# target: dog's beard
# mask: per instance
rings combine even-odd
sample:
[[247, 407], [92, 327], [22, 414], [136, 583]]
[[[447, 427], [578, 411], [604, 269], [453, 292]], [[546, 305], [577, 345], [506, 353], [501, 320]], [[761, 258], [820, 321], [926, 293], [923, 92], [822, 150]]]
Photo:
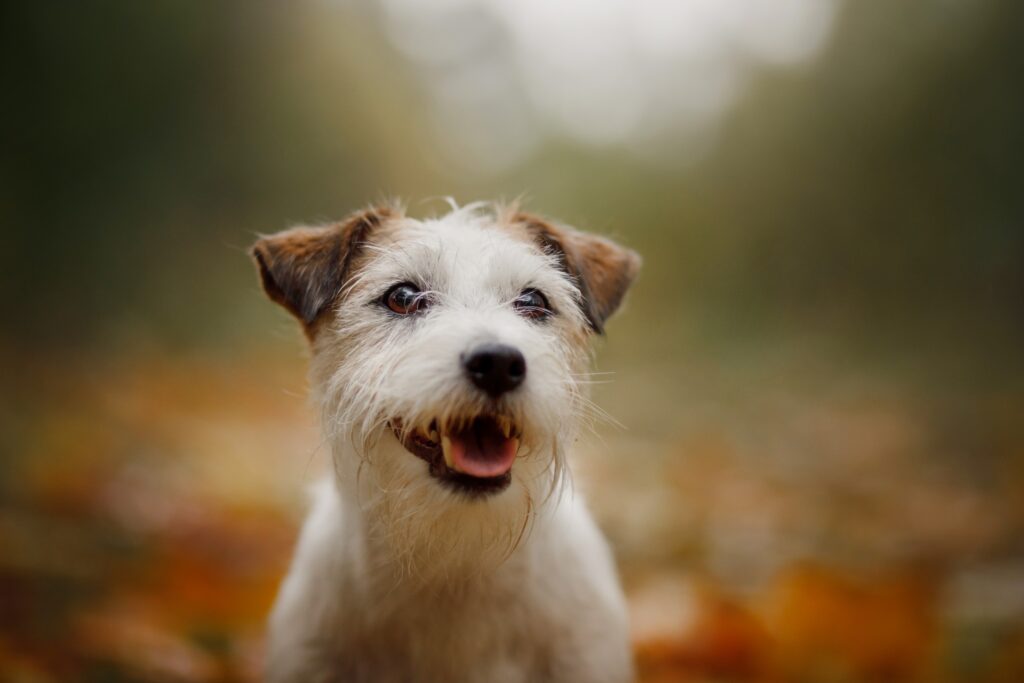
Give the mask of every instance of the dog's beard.
[[484, 575], [504, 563], [529, 536], [536, 519], [556, 494], [551, 487], [553, 472], [551, 467], [538, 470], [540, 463], [532, 460], [537, 453], [528, 452], [513, 470], [511, 486], [500, 493], [481, 498], [468, 496], [445, 487], [426, 473], [427, 465], [405, 450], [393, 434], [382, 432], [370, 441], [374, 448], [362, 458], [351, 451], [337, 452], [335, 462], [340, 482], [349, 496], [354, 496], [365, 524], [367, 540], [378, 552], [372, 554], [381, 566], [370, 568], [384, 577], [397, 576], [425, 586], [440, 583], [458, 585], [458, 580]]
[[536, 520], [565, 488], [564, 444], [570, 442], [572, 422], [550, 427], [551, 435], [539, 438], [544, 432], [528, 417], [513, 418], [522, 428], [518, 452], [509, 474], [511, 483], [494, 493], [472, 494], [453, 488], [430, 472], [431, 464], [411, 453], [402, 442], [403, 429], [396, 434], [394, 423], [431, 425], [426, 417], [405, 412], [407, 423], [381, 408], [374, 416], [344, 417], [330, 425], [336, 477], [347, 498], [355, 502], [364, 521], [367, 541], [375, 546], [374, 561], [387, 565], [371, 568], [383, 577], [396, 576], [423, 585], [459, 585], [453, 579], [479, 576], [492, 571], [506, 561], [529, 537]]

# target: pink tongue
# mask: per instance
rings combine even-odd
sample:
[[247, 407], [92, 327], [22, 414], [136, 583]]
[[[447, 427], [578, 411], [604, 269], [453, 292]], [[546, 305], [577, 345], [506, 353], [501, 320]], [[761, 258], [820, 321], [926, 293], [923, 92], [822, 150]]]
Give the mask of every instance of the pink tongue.
[[468, 475], [481, 478], [497, 477], [505, 474], [510, 470], [515, 459], [518, 448], [518, 440], [514, 438], [505, 438], [493, 423], [478, 420], [470, 427], [460, 432], [451, 434], [451, 455], [454, 469]]

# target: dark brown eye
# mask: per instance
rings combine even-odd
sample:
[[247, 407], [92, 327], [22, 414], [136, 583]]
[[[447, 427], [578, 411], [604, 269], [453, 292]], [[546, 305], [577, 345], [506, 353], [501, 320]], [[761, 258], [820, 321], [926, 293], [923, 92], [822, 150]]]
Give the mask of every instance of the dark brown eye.
[[415, 286], [409, 283], [402, 283], [392, 287], [385, 295], [383, 299], [384, 305], [396, 314], [407, 315], [414, 313], [426, 307], [428, 301], [424, 293]]
[[538, 290], [530, 288], [523, 291], [515, 300], [513, 304], [516, 309], [520, 314], [528, 318], [542, 320], [547, 318], [552, 315], [549, 303], [545, 296]]

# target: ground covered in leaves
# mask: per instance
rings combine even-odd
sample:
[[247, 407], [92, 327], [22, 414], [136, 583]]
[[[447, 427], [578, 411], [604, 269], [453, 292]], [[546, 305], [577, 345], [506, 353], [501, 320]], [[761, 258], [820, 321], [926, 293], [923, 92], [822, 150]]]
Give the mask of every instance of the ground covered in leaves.
[[[664, 375], [656, 366], [620, 372], [615, 390], [597, 386], [598, 402], [630, 428], [599, 425], [577, 457], [577, 488], [586, 495], [617, 551], [630, 600], [636, 656], [642, 681], [1024, 681], [1024, 499], [1024, 430], [1019, 393], [986, 392], [972, 398], [972, 420], [940, 398], [858, 379], [816, 387], [687, 371], [685, 378]], [[256, 681], [260, 675], [264, 619], [286, 565], [303, 506], [303, 491], [323, 470], [325, 456], [305, 395], [302, 360], [255, 354], [233, 359], [151, 356], [58, 363], [45, 358], [7, 360], [0, 429], [4, 452], [0, 514], [0, 679], [14, 681]]]

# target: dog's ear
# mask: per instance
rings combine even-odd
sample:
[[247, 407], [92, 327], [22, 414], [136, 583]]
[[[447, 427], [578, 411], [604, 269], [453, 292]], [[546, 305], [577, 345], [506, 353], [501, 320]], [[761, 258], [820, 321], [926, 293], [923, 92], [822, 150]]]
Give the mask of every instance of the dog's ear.
[[512, 220], [524, 226], [545, 252], [555, 256], [563, 268], [576, 282], [581, 294], [583, 311], [594, 333], [603, 334], [605, 321], [617, 310], [640, 268], [641, 258], [637, 253], [606, 238], [581, 232], [569, 227], [555, 224], [531, 214], [517, 212]]
[[394, 214], [390, 208], [375, 208], [356, 213], [340, 223], [321, 227], [298, 227], [259, 238], [250, 251], [256, 263], [264, 290], [268, 297], [285, 308], [299, 319], [308, 330], [340, 292], [349, 272], [353, 259], [374, 228]]

